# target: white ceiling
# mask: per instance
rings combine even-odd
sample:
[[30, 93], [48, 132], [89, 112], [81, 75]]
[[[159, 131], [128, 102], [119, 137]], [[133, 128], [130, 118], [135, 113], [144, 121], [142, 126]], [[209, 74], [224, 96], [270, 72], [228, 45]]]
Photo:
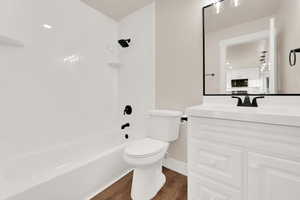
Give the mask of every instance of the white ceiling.
[[90, 6], [98, 10], [102, 13], [118, 21], [122, 19], [124, 17], [132, 13], [137, 10], [146, 6], [153, 2], [155, 0], [80, 0], [86, 3]]
[[205, 9], [205, 26], [206, 32], [212, 32], [220, 30], [234, 26], [240, 24], [252, 21], [271, 16], [276, 14], [280, 7], [280, 4], [285, 1], [279, 0], [240, 0], [242, 4], [238, 7], [234, 7], [230, 5], [230, 0], [225, 0], [222, 4], [222, 9], [219, 15], [215, 13], [215, 7], [210, 7]]

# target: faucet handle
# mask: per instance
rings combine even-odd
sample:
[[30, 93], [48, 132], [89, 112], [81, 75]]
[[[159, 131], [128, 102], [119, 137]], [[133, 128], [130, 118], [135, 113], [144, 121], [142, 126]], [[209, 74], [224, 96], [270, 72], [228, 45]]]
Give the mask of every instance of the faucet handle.
[[259, 97], [254, 97], [252, 101], [252, 106], [254, 107], [258, 107], [257, 99], [262, 99], [266, 97], [263, 96], [257, 96]]
[[238, 99], [237, 107], [238, 106], [242, 106], [243, 103], [241, 97], [233, 96], [232, 97], [232, 98], [237, 99]]
[[131, 115], [132, 113], [132, 106], [130, 105], [126, 105], [124, 111], [123, 110], [123, 115]]

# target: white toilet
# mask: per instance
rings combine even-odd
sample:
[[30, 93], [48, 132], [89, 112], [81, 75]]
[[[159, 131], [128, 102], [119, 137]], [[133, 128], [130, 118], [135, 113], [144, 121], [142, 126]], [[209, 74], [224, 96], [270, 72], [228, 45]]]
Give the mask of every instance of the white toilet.
[[135, 141], [128, 145], [125, 149], [124, 154], [124, 158], [127, 163], [131, 164], [134, 168], [134, 172], [132, 185], [131, 196], [133, 200], [149, 200], [153, 198], [158, 192], [166, 182], [166, 178], [162, 172], [162, 161], [167, 151], [169, 146], [169, 142], [175, 141], [178, 137], [179, 133], [180, 120], [182, 113], [178, 111], [160, 110], [154, 110], [149, 112], [149, 127], [148, 138], [140, 140]]

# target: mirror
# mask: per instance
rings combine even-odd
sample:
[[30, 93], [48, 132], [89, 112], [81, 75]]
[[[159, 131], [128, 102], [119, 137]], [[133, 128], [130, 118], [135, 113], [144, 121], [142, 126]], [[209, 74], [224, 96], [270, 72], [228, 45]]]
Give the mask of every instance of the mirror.
[[298, 21], [300, 20], [300, 1], [264, 0], [222, 0], [214, 3], [203, 8], [204, 76], [204, 95], [296, 95], [300, 94], [300, 26]]

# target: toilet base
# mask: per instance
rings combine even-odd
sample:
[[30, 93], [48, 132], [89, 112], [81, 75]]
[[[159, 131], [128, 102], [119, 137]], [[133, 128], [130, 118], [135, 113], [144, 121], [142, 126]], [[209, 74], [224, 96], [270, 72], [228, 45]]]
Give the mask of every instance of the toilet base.
[[155, 197], [157, 193], [158, 193], [165, 183], [166, 182], [166, 178], [164, 174], [162, 172], [162, 163], [161, 161], [159, 162], [154, 164], [150, 166], [139, 167], [135, 169], [134, 170], [133, 180], [132, 183], [131, 196], [133, 200], [150, 200]]

